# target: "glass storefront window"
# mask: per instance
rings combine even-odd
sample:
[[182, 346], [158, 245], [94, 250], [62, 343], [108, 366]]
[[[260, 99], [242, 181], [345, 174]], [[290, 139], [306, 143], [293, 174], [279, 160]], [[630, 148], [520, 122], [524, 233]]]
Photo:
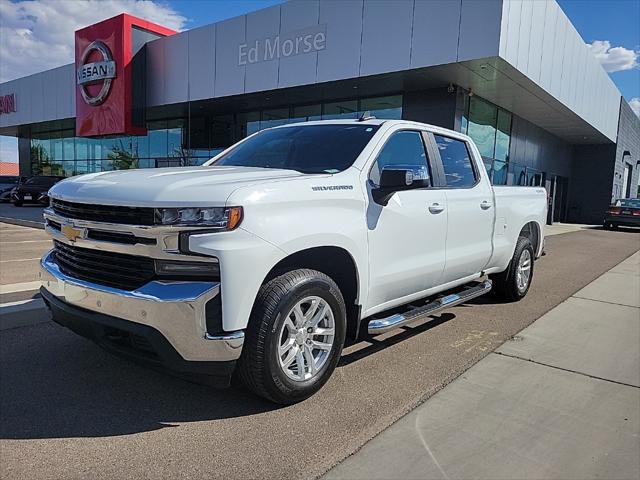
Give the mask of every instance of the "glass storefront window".
[[184, 158], [188, 156], [186, 150], [186, 145], [183, 145], [182, 136], [184, 121], [180, 118], [175, 120], [169, 120], [167, 127], [167, 157]]
[[509, 153], [512, 116], [509, 112], [501, 109], [498, 110], [495, 149], [495, 158], [507, 162]]
[[168, 152], [167, 122], [165, 121], [158, 121], [154, 122], [149, 122], [148, 127], [149, 153], [149, 157], [156, 158], [166, 158]]
[[75, 139], [75, 160], [84, 160], [93, 159], [89, 155], [88, 139], [86, 138], [79, 137]]
[[496, 107], [475, 96], [470, 98], [469, 111], [468, 135], [474, 140], [482, 156], [494, 158], [497, 114], [497, 107]]
[[286, 124], [289, 123], [289, 108], [282, 108], [280, 109], [264, 110], [262, 114], [262, 120], [260, 124], [260, 128], [263, 129]]
[[139, 159], [138, 164], [138, 168], [154, 168], [155, 166], [155, 161], [151, 159]]
[[246, 131], [246, 135], [242, 136], [248, 136], [260, 130], [260, 112], [249, 112], [241, 116], [242, 120], [240, 121], [241, 127]]
[[60, 133], [52, 134], [51, 143], [51, 151], [50, 160], [63, 160], [63, 148], [62, 139]]
[[62, 167], [63, 175], [69, 177], [67, 176], [71, 176], [75, 175], [75, 162], [73, 161], [66, 161], [62, 162]]
[[62, 139], [63, 143], [63, 158], [66, 160], [75, 160], [75, 156], [74, 137], [66, 137]]
[[316, 104], [314, 105], [309, 105], [294, 107], [293, 111], [293, 115], [292, 122], [302, 122], [318, 120], [322, 119], [322, 108], [321, 104]]
[[113, 155], [114, 148], [116, 147], [116, 139], [114, 138], [103, 138], [102, 141], [102, 159], [109, 159], [111, 155]]
[[348, 100], [346, 101], [327, 103], [324, 104], [322, 119], [326, 120], [329, 119], [339, 119], [358, 118], [358, 100]]
[[134, 138], [136, 147], [135, 151], [137, 158], [145, 158], [149, 157], [149, 140], [147, 136], [138, 136]]
[[402, 113], [402, 95], [397, 95], [395, 96], [380, 97], [374, 98], [362, 99], [360, 102], [360, 112], [364, 112], [368, 111], [377, 118], [384, 119], [401, 119]]
[[543, 184], [543, 173], [537, 170], [531, 169], [532, 168], [527, 168], [527, 185], [530, 186], [542, 186]]
[[492, 168], [492, 159], [483, 157], [482, 160], [488, 175], [491, 180]]
[[510, 180], [509, 178], [508, 184], [512, 185], [525, 186], [527, 185], [527, 180], [526, 167], [510, 162], [510, 170], [509, 174]]
[[42, 131], [34, 132], [30, 147], [31, 166], [33, 174], [61, 175], [73, 175], [118, 169], [139, 168], [151, 168], [163, 166], [200, 165], [236, 142], [261, 129], [289, 123], [327, 119], [357, 118], [364, 110], [379, 118], [401, 118], [402, 108], [402, 95], [389, 96], [359, 99], [355, 98], [322, 104], [292, 105], [259, 111], [211, 116], [202, 116], [190, 119], [173, 119], [147, 122], [148, 134], [143, 136], [131, 136], [92, 138], [76, 137], [74, 130]]
[[507, 182], [507, 163], [503, 161], [498, 160], [494, 160], [493, 165], [493, 185], [505, 185]]
[[199, 156], [206, 156], [210, 158], [212, 149], [216, 150], [226, 148], [230, 146], [234, 143], [234, 128], [235, 122], [233, 114], [222, 116], [214, 117], [211, 123], [211, 140], [209, 144], [210, 148], [206, 155], [196, 155]]
[[77, 175], [84, 174], [89, 172], [89, 166], [87, 161], [80, 161], [80, 160], [75, 162], [75, 174]]

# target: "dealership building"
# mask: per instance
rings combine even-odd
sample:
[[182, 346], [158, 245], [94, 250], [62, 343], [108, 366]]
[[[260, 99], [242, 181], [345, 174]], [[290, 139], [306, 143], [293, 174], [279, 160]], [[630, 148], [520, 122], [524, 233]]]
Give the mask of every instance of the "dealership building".
[[115, 169], [197, 165], [233, 143], [258, 130], [286, 123], [320, 119], [356, 118], [365, 110], [379, 118], [416, 120], [464, 132], [475, 140], [494, 185], [543, 185], [549, 193], [549, 221], [601, 222], [603, 211], [613, 198], [638, 196], [640, 161], [640, 122], [556, 1], [506, 0], [295, 0], [244, 15], [179, 33], [125, 14], [75, 31], [75, 63], [0, 84], [0, 134], [18, 137], [20, 174], [74, 175]]

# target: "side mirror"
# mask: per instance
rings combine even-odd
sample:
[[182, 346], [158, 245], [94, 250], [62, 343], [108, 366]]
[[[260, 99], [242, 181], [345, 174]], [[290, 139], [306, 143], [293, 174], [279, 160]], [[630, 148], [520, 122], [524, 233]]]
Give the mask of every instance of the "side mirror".
[[424, 188], [430, 186], [428, 171], [426, 166], [393, 165], [383, 167], [380, 173], [380, 178], [379, 185], [374, 185], [372, 189], [373, 200], [382, 205], [387, 205], [388, 201], [395, 192]]

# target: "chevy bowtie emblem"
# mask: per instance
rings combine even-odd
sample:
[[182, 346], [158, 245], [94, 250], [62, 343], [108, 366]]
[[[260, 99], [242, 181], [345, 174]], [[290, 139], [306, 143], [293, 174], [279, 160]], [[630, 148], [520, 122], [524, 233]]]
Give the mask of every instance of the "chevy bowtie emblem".
[[72, 224], [66, 223], [61, 226], [61, 231], [63, 235], [71, 241], [74, 242], [79, 238], [84, 238], [85, 230], [81, 228], [75, 228]]

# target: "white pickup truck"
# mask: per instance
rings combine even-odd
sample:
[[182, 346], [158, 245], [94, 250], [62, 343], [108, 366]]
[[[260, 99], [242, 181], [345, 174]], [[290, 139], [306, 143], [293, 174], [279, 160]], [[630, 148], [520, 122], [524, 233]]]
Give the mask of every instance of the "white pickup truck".
[[547, 201], [544, 188], [492, 187], [477, 148], [468, 136], [433, 126], [401, 120], [386, 121], [363, 117], [359, 120], [313, 122], [283, 126], [258, 132], [217, 155], [202, 167], [149, 169], [95, 173], [63, 180], [50, 190], [51, 206], [45, 210], [46, 228], [55, 246], [41, 261], [42, 295], [55, 321], [115, 352], [196, 379], [228, 384], [232, 377], [262, 397], [284, 404], [303, 400], [319, 390], [335, 369], [346, 341], [379, 334], [491, 291], [510, 302], [525, 297], [533, 276], [534, 260], [542, 254]]

